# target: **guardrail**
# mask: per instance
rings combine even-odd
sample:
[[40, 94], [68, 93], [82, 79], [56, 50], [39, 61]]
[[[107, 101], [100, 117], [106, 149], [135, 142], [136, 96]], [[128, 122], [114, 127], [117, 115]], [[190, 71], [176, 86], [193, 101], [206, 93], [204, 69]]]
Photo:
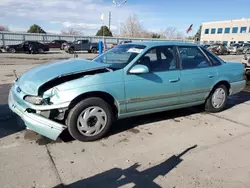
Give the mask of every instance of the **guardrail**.
[[[49, 42], [53, 40], [60, 40], [73, 41], [81, 39], [89, 40], [91, 42], [97, 42], [101, 40], [103, 40], [103, 37], [93, 36], [77, 36], [61, 35], [49, 34], [29, 33], [25, 33], [5, 32], [0, 32], [0, 46], [5, 45], [17, 44], [27, 40], [42, 42], [42, 43]], [[119, 37], [104, 37], [104, 41], [107, 45], [117, 44], [121, 41], [128, 40], [130, 40], [134, 42], [143, 41], [178, 41], [190, 43], [194, 43], [193, 42], [192, 40], [181, 40], [175, 39], [171, 40], [167, 39], [145, 38], [139, 38]]]

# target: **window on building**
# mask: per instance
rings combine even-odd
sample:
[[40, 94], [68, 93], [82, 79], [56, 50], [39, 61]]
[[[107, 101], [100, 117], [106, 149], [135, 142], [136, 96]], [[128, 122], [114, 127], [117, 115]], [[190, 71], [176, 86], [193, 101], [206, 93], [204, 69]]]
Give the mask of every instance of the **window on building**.
[[211, 29], [211, 34], [215, 34], [216, 33], [216, 29], [214, 28]]
[[241, 33], [246, 33], [247, 29], [247, 27], [241, 27], [240, 32]]
[[230, 28], [225, 28], [225, 32], [223, 33], [229, 34], [230, 32]]
[[217, 33], [218, 34], [222, 34], [223, 30], [222, 28], [218, 28]]
[[209, 29], [205, 29], [205, 34], [209, 34]]
[[226, 47], [228, 45], [228, 41], [223, 41], [223, 43]]
[[233, 27], [232, 32], [233, 33], [238, 33], [238, 27]]

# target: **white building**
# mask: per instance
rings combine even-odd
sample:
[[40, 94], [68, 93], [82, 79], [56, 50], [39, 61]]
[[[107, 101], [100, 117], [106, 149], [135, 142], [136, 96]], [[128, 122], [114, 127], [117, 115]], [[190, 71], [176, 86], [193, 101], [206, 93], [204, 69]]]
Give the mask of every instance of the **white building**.
[[205, 22], [202, 24], [201, 39], [201, 43], [214, 43], [218, 42], [219, 43], [223, 43], [227, 45], [229, 45], [233, 43], [248, 42], [250, 43], [250, 19], [243, 19], [245, 18], [238, 20], [220, 21], [214, 22]]

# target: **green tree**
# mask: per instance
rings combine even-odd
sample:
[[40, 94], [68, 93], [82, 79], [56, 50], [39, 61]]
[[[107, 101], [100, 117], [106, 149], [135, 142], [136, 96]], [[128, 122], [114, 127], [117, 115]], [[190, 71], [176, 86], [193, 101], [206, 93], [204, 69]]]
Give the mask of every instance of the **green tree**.
[[195, 35], [194, 38], [196, 41], [200, 41], [201, 35], [202, 26], [200, 26], [199, 29]]
[[152, 33], [152, 38], [161, 38], [161, 35], [157, 33]]
[[34, 24], [31, 26], [30, 26], [29, 30], [26, 32], [31, 33], [45, 33], [43, 34], [47, 33], [38, 25]]
[[97, 31], [96, 36], [111, 36], [112, 37], [113, 36], [112, 33], [107, 26], [101, 26], [100, 30]]

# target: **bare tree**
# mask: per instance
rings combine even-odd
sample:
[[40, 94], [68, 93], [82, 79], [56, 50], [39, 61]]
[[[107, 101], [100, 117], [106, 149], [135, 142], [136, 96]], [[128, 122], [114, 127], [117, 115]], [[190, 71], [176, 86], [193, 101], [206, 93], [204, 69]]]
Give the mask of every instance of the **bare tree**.
[[176, 39], [183, 40], [185, 39], [184, 33], [179, 31], [177, 31], [176, 38]]
[[125, 22], [121, 24], [121, 35], [125, 37], [142, 37], [143, 32], [145, 35], [145, 31], [137, 16], [137, 15], [133, 14], [135, 15], [130, 15]]
[[170, 27], [166, 28], [163, 32], [163, 35], [168, 39], [176, 39], [177, 31], [178, 30], [174, 27]]
[[0, 25], [0, 31], [9, 31], [9, 28], [6, 26]]
[[74, 28], [68, 28], [67, 30], [63, 30], [62, 29], [61, 34], [66, 35], [83, 35], [83, 33], [81, 31], [73, 29]]

